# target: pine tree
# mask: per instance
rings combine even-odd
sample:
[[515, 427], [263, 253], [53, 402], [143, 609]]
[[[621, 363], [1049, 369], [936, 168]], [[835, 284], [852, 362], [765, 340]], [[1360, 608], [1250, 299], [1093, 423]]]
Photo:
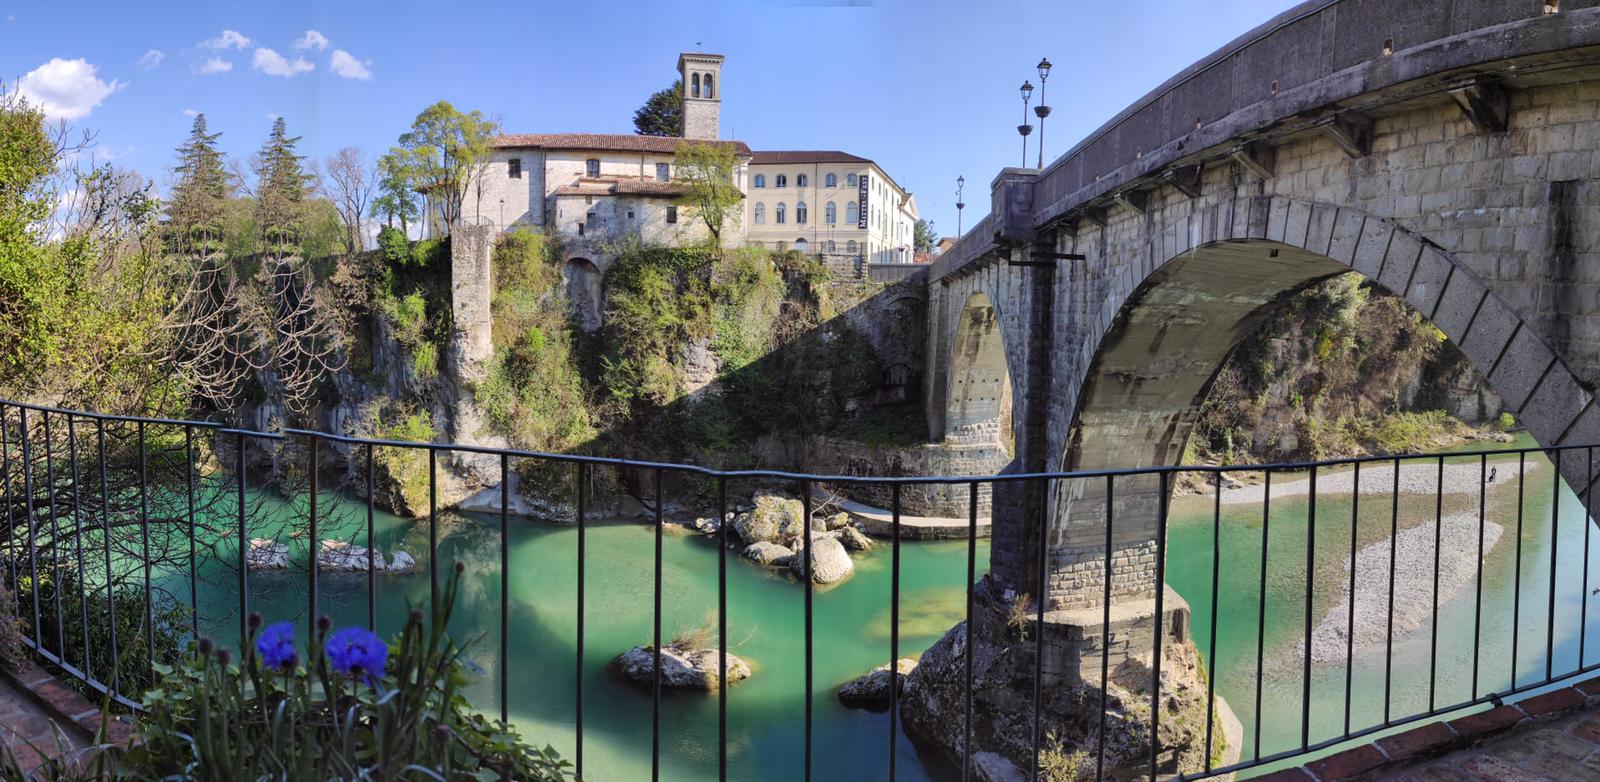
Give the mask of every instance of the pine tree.
[[167, 211], [169, 223], [168, 238], [173, 251], [182, 254], [204, 254], [221, 248], [223, 234], [224, 206], [231, 193], [230, 183], [217, 142], [221, 132], [209, 133], [205, 114], [199, 114], [194, 119], [189, 137], [177, 150], [178, 162], [173, 170], [176, 179]]
[[674, 137], [681, 136], [683, 129], [682, 98], [682, 80], [677, 80], [669, 87], [652, 94], [634, 114], [635, 133], [639, 135]]
[[311, 179], [304, 169], [303, 158], [294, 151], [301, 137], [287, 137], [285, 120], [280, 116], [274, 122], [268, 139], [257, 156], [254, 167], [257, 178], [257, 223], [263, 239], [263, 251], [274, 257], [297, 254], [302, 224], [303, 206]]

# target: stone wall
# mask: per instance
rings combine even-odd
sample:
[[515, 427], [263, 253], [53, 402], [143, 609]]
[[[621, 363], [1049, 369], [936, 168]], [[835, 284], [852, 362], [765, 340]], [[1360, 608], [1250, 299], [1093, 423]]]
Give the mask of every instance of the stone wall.
[[[1544, 445], [1600, 442], [1600, 412], [1591, 403], [1591, 389], [1600, 376], [1600, 188], [1592, 183], [1600, 174], [1600, 81], [1530, 88], [1511, 94], [1508, 130], [1485, 134], [1453, 104], [1427, 100], [1374, 121], [1371, 154], [1355, 157], [1322, 133], [1289, 136], [1276, 146], [1272, 174], [1263, 179], [1233, 161], [1204, 167], [1189, 192], [1162, 184], [1094, 212], [1095, 219], [1069, 220], [1049, 235], [1055, 252], [1084, 254], [1088, 260], [1043, 269], [1006, 266], [1026, 248], [1010, 249], [931, 283], [928, 412], [934, 435], [947, 432], [948, 384], [960, 311], [976, 292], [990, 297], [999, 317], [1016, 404], [1018, 452], [1029, 469], [1087, 469], [1172, 464], [1178, 459], [1217, 364], [1264, 308], [1298, 285], [1352, 268], [1403, 297], [1453, 339], [1506, 404]], [[1056, 489], [1049, 504], [1053, 606], [1081, 606], [1099, 601], [1105, 518], [1094, 500]], [[1015, 523], [996, 525], [993, 568], [1007, 584], [1035, 584], [1040, 514], [1025, 495], [1009, 505]], [[1123, 510], [1118, 500], [1117, 525], [1148, 542], [1155, 532], [1150, 511]], [[1113, 584], [1149, 584], [1151, 563], [1137, 558], [1113, 572]], [[1046, 389], [1029, 396], [1029, 364], [1049, 367]], [[1577, 460], [1566, 460], [1566, 476], [1580, 491], [1588, 480]], [[1057, 303], [1047, 315], [1031, 316], [1042, 296]]]

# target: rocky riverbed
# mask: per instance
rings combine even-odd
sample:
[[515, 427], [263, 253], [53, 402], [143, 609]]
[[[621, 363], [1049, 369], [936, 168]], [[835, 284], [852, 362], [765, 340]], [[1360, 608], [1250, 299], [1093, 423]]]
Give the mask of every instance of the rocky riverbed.
[[[1490, 462], [1488, 476], [1483, 476], [1478, 463], [1462, 462], [1446, 463], [1441, 484], [1437, 461], [1411, 461], [1401, 465], [1398, 491], [1402, 494], [1432, 494], [1441, 489], [1447, 494], [1475, 494], [1484, 486], [1491, 488], [1516, 481], [1519, 476], [1517, 462]], [[1395, 490], [1395, 469], [1392, 463], [1364, 463], [1360, 469], [1360, 490], [1363, 497], [1374, 495], [1390, 496]], [[1317, 496], [1349, 495], [1355, 487], [1355, 469], [1348, 468], [1320, 473], [1317, 482]], [[1221, 499], [1223, 504], [1260, 504], [1266, 496], [1264, 483], [1223, 489]], [[1287, 479], [1278, 474], [1272, 482], [1272, 499], [1307, 496], [1310, 492], [1310, 476]], [[1543, 462], [1530, 460], [1524, 466], [1526, 481], [1541, 471]], [[1492, 478], [1485, 483], [1481, 481], [1481, 477]]]
[[[1479, 520], [1474, 512], [1443, 517], [1437, 532], [1440, 538], [1438, 592], [1435, 600], [1433, 573], [1435, 524], [1420, 524], [1401, 531], [1394, 539], [1394, 568], [1393, 635], [1397, 638], [1421, 628], [1434, 614], [1434, 604], [1444, 605], [1476, 581], [1479, 545]], [[1343, 576], [1337, 586], [1340, 596], [1312, 633], [1312, 661], [1320, 663], [1345, 661], [1350, 643], [1350, 593], [1348, 576], [1353, 566], [1355, 573], [1354, 647], [1357, 651], [1385, 644], [1389, 636], [1390, 547], [1388, 537], [1360, 548], [1352, 564], [1347, 555]], [[1482, 528], [1482, 548], [1486, 557], [1504, 533], [1502, 525], [1486, 520]], [[1295, 658], [1304, 659], [1304, 646], [1295, 646]]]

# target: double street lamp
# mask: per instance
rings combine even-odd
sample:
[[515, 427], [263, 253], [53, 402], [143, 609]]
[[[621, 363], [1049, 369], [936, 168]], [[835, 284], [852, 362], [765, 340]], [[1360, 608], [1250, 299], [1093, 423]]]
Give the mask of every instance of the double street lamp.
[[1022, 167], [1026, 168], [1027, 152], [1027, 138], [1033, 129], [1031, 124], [1028, 124], [1028, 107], [1034, 87], [1030, 81], [1025, 80], [1019, 89], [1023, 102], [1023, 123], [1016, 127], [1022, 139]]
[[1050, 70], [1052, 66], [1048, 59], [1042, 58], [1036, 67], [1040, 81], [1039, 89], [1040, 93], [1040, 104], [1034, 108], [1035, 115], [1039, 118], [1040, 139], [1038, 146], [1038, 168], [1043, 169], [1044, 124], [1051, 111], [1050, 107], [1044, 104], [1044, 88]]

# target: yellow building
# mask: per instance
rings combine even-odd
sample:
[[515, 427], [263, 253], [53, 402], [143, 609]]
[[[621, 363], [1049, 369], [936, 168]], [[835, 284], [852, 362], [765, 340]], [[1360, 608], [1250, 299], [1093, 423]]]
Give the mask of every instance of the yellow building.
[[753, 151], [747, 173], [745, 228], [747, 243], [773, 249], [797, 249], [809, 253], [830, 256], [854, 256], [866, 263], [911, 263], [915, 224], [919, 216], [913, 195], [902, 188], [872, 160], [843, 152], [842, 151]]

